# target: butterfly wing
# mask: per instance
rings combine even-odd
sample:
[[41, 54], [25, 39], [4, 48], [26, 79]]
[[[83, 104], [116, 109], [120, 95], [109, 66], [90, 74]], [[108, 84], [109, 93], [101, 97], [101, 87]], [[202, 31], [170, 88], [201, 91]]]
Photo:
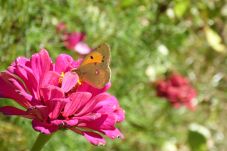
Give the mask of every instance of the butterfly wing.
[[110, 52], [110, 47], [106, 44], [101, 44], [100, 46], [96, 48], [96, 51], [102, 54], [103, 56], [102, 60], [102, 64], [109, 66], [110, 62], [110, 55], [111, 57]]
[[111, 71], [109, 66], [110, 62], [110, 49], [108, 45], [106, 44], [102, 44], [94, 50], [85, 57], [81, 65], [76, 71], [78, 74], [82, 82], [84, 81], [93, 86], [94, 87], [101, 89], [102, 88], [108, 83], [110, 79]]
[[108, 67], [106, 67], [100, 64], [87, 64], [80, 68], [79, 68], [78, 72], [77, 72], [79, 76], [81, 81], [89, 84], [94, 87], [101, 89], [102, 88], [109, 82], [110, 78], [110, 68]]
[[106, 44], [101, 44], [101, 45], [97, 47], [97, 48], [87, 55], [85, 57], [81, 65], [82, 66], [87, 65], [85, 64], [98, 63], [102, 63], [104, 65], [109, 66], [110, 62], [110, 49], [108, 45]]

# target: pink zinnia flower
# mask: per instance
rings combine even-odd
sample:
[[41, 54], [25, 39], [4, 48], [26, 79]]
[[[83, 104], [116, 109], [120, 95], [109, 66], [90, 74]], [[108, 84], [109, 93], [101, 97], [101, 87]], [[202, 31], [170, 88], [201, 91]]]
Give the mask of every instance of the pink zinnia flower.
[[73, 33], [65, 33], [64, 38], [64, 44], [66, 48], [77, 52], [78, 53], [82, 55], [88, 54], [91, 50], [91, 49], [87, 44], [83, 42], [85, 38], [85, 33], [75, 32], [71, 32]]
[[178, 108], [182, 105], [184, 105], [191, 110], [194, 110], [195, 108], [195, 104], [194, 100], [196, 96], [197, 96], [196, 91], [190, 84], [187, 78], [186, 78], [179, 74], [172, 74], [165, 79], [163, 80], [159, 80], [156, 84], [156, 88], [157, 96], [164, 97], [175, 107]]
[[79, 84], [78, 82], [79, 78], [76, 73], [71, 72], [71, 69], [80, 67], [79, 66], [82, 60], [74, 61], [71, 56], [64, 54], [59, 55], [56, 60], [56, 63], [53, 63], [48, 53], [44, 48], [38, 53], [33, 55], [30, 59], [23, 57], [19, 57], [10, 65], [6, 71], [0, 73], [0, 98], [9, 98], [14, 100], [25, 109], [22, 110], [11, 106], [5, 106], [0, 108], [0, 111], [6, 115], [15, 115], [24, 117], [32, 120], [32, 125], [35, 130], [45, 134], [50, 134], [62, 128], [71, 130], [82, 135], [91, 143], [95, 145], [101, 145], [105, 144], [105, 140], [102, 135], [105, 135], [113, 139], [118, 137], [122, 138], [123, 136], [119, 130], [114, 126], [119, 122], [124, 121], [124, 112], [115, 97], [105, 92], [110, 88], [110, 84], [108, 84], [102, 89], [96, 89], [85, 83]]

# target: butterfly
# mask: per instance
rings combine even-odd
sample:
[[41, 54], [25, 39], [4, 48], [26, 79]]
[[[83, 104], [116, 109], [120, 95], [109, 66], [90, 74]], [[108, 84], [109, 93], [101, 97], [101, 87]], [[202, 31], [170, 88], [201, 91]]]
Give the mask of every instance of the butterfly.
[[110, 81], [111, 71], [109, 66], [110, 62], [110, 47], [106, 44], [101, 44], [91, 52], [90, 53], [86, 55], [81, 64], [80, 67], [74, 70], [79, 76], [79, 78], [81, 82], [85, 82], [94, 87], [100, 89], [102, 88]]

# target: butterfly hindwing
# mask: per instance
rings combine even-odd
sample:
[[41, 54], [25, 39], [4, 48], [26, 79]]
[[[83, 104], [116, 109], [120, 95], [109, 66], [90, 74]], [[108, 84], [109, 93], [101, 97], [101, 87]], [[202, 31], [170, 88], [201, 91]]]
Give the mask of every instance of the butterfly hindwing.
[[87, 64], [80, 68], [78, 73], [81, 81], [83, 82], [83, 81], [93, 86], [94, 87], [99, 88], [99, 89], [104, 87], [107, 82], [109, 82], [110, 76], [110, 70], [109, 68], [105, 68], [99, 64], [96, 65], [92, 64]]

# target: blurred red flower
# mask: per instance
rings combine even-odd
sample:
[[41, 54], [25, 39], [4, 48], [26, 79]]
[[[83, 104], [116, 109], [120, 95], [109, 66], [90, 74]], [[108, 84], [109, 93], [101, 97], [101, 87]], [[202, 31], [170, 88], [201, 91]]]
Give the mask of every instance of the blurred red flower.
[[196, 91], [189, 82], [187, 78], [179, 74], [175, 73], [169, 76], [165, 77], [167, 78], [162, 80], [157, 81], [155, 86], [156, 88], [156, 90], [157, 96], [166, 98], [175, 108], [179, 108], [181, 105], [185, 105], [188, 109], [193, 110], [195, 109], [195, 104], [194, 99], [195, 99], [197, 95]]

